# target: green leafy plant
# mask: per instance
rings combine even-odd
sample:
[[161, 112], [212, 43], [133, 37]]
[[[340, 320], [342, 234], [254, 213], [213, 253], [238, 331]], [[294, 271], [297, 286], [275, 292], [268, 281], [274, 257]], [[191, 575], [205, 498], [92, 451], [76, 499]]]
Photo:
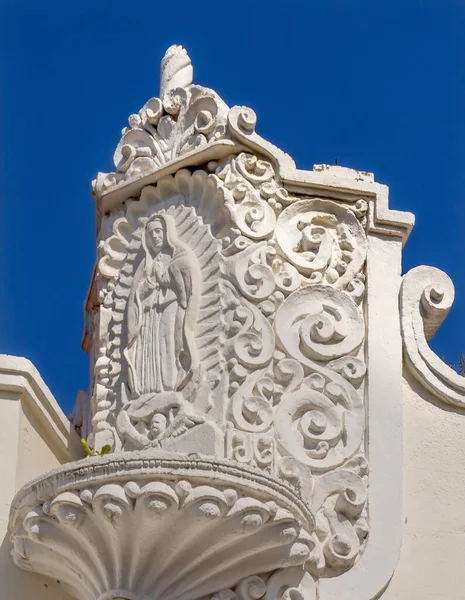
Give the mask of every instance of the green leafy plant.
[[81, 438], [81, 442], [84, 449], [88, 456], [94, 456], [99, 455], [101, 456], [107, 454], [111, 452], [111, 446], [109, 445], [104, 445], [101, 449], [99, 453], [99, 451], [95, 451], [95, 452], [91, 449], [84, 438]]

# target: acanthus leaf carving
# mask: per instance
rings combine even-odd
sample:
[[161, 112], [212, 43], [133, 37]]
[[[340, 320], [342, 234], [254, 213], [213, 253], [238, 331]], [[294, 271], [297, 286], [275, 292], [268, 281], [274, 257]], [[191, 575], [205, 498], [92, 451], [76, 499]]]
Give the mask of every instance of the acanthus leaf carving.
[[123, 130], [121, 139], [114, 153], [115, 173], [100, 177], [96, 184], [96, 193], [101, 193], [123, 181], [133, 179], [141, 174], [154, 171], [192, 151], [224, 137], [226, 117], [228, 108], [216, 93], [200, 86], [191, 85], [186, 88], [169, 89], [162, 99], [153, 98], [148, 101], [137, 114], [130, 116], [128, 126]]

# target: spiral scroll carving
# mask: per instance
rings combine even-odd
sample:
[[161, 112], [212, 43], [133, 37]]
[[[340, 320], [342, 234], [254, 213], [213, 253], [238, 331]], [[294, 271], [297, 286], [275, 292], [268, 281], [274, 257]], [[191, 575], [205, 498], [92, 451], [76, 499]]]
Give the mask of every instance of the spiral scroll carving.
[[218, 166], [215, 172], [228, 191], [227, 197], [231, 208], [231, 213], [237, 227], [247, 237], [254, 240], [259, 240], [270, 237], [275, 228], [276, 222], [276, 213], [280, 211], [280, 206], [274, 198], [273, 192], [269, 192], [269, 198], [263, 189], [277, 188], [274, 179], [274, 172], [270, 163], [258, 159], [253, 155], [242, 153], [235, 157], [229, 158]]
[[301, 200], [292, 204], [282, 212], [277, 222], [276, 231], [276, 238], [283, 253], [294, 265], [314, 283], [326, 283], [334, 286], [338, 289], [344, 289], [353, 280], [364, 264], [366, 253], [366, 241], [362, 225], [352, 211], [332, 201], [315, 198]]
[[317, 470], [325, 470], [336, 467], [352, 456], [359, 448], [363, 431], [363, 414], [361, 402], [357, 402], [357, 396], [349, 393], [343, 385], [331, 382], [319, 390], [304, 386], [298, 391], [283, 396], [275, 416], [275, 427], [278, 441], [285, 450], [301, 462]]
[[279, 309], [276, 315], [276, 329], [282, 343], [291, 356], [303, 361], [314, 360], [333, 360], [356, 351], [361, 345], [364, 335], [364, 327], [363, 318], [359, 309], [348, 295], [328, 287], [316, 285], [303, 288], [292, 293]]
[[421, 383], [426, 385], [434, 394], [447, 403], [460, 407], [465, 407], [465, 380], [432, 351], [428, 343], [449, 312], [454, 300], [454, 286], [447, 274], [433, 267], [421, 266], [413, 269], [404, 276], [401, 289], [400, 299], [403, 341], [408, 363], [414, 375]]

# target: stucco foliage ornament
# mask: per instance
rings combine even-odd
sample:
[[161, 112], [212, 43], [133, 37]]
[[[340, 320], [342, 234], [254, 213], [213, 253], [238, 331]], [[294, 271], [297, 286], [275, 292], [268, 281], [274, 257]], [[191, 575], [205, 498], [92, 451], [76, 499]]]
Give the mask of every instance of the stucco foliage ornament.
[[102, 194], [117, 186], [156, 172], [180, 158], [189, 156], [202, 150], [208, 152], [218, 145], [220, 154], [231, 151], [233, 144], [230, 139], [237, 120], [240, 127], [247, 131], [254, 130], [255, 118], [253, 111], [248, 110], [230, 113], [230, 109], [214, 91], [204, 87], [192, 84], [193, 72], [191, 62], [184, 49], [178, 46], [172, 46], [167, 52], [162, 62], [160, 96], [149, 99], [138, 113], [131, 115], [128, 120], [128, 126], [123, 129], [121, 138], [113, 157], [115, 172], [107, 174], [100, 174], [94, 184], [94, 190], [97, 195]]
[[[365, 327], [363, 313], [366, 246], [366, 204], [347, 205], [322, 198], [294, 196], [285, 191], [273, 163], [251, 152], [236, 151], [193, 170], [180, 169], [160, 178], [103, 220], [100, 246], [99, 279], [100, 317], [93, 402], [96, 408], [94, 419], [96, 444], [110, 443], [115, 450], [158, 448], [176, 452], [195, 451], [222, 457], [263, 470], [299, 490], [311, 507], [316, 490], [327, 492], [314, 511], [320, 528], [308, 528], [317, 541], [318, 556], [308, 568], [315, 577], [348, 569], [359, 555], [367, 533], [366, 470], [351, 468], [337, 471], [335, 477], [351, 483], [342, 490], [322, 477], [357, 456], [363, 461], [364, 407], [363, 387]], [[197, 147], [208, 145], [225, 136], [228, 110], [212, 91], [190, 85], [183, 89], [166, 91], [161, 101], [150, 100], [124, 133], [116, 155], [119, 176], [108, 180], [113, 187], [133, 176], [138, 164], [157, 169]], [[357, 506], [350, 511], [338, 496], [350, 495], [356, 489]], [[242, 126], [252, 132], [253, 124], [242, 117]]]
[[[372, 180], [359, 173], [354, 181], [332, 184], [323, 168], [302, 177], [289, 157], [255, 134], [256, 114], [244, 107], [229, 108], [214, 91], [192, 84], [192, 64], [182, 47], [171, 47], [162, 62], [160, 97], [149, 100], [137, 115], [132, 115], [115, 152], [115, 173], [99, 175], [93, 186], [99, 215], [98, 261], [88, 303], [94, 313], [88, 319], [93, 377], [91, 395], [93, 432], [88, 440], [97, 449], [109, 443], [114, 454], [46, 477], [16, 499], [12, 525], [15, 560], [20, 566], [59, 576], [77, 597], [96, 600], [150, 598], [154, 600], [304, 600], [333, 598], [319, 593], [358, 567], [370, 540], [367, 388], [367, 233], [397, 234], [383, 195], [374, 212]], [[58, 568], [54, 561], [56, 552], [65, 558]], [[410, 226], [407, 220], [396, 226], [404, 231]]]
[[[97, 368], [94, 396], [96, 437], [118, 449], [160, 448], [179, 452], [198, 451], [224, 457], [259, 468], [309, 493], [309, 503], [320, 474], [335, 469], [363, 451], [364, 401], [361, 386], [365, 372], [363, 349], [365, 325], [362, 312], [366, 242], [362, 225], [351, 209], [322, 198], [297, 200], [283, 192], [272, 164], [249, 153], [240, 153], [191, 172], [181, 170], [158, 181], [157, 187], [144, 187], [140, 199], [127, 202], [125, 213], [112, 218], [111, 235], [101, 242], [100, 277], [101, 321], [98, 359], [108, 364], [103, 373]], [[344, 516], [337, 501], [333, 520], [320, 503], [320, 556], [312, 571], [321, 572], [346, 569], [356, 560], [367, 532], [366, 495], [358, 493], [357, 511]], [[294, 226], [300, 238], [286, 240], [286, 230], [295, 235]], [[364, 487], [364, 480], [353, 471], [359, 485]]]

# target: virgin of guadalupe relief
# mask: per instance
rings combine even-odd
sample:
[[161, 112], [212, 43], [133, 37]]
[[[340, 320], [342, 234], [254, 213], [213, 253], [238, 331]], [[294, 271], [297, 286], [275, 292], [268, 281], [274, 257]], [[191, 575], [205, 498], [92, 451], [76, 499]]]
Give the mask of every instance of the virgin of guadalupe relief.
[[[115, 173], [99, 174], [94, 186], [99, 218], [99, 261], [93, 286], [95, 314], [90, 318], [94, 375], [92, 397], [94, 430], [89, 439], [97, 450], [108, 443], [114, 454], [102, 460], [101, 472], [76, 474], [63, 494], [36, 510], [39, 519], [52, 518], [61, 502], [79, 512], [81, 529], [94, 539], [94, 513], [100, 511], [111, 521], [119, 562], [103, 568], [109, 580], [81, 577], [72, 589], [87, 585], [88, 597], [98, 599], [111, 588], [114, 597], [174, 600], [227, 600], [251, 598], [270, 600], [375, 600], [392, 575], [400, 548], [402, 463], [401, 377], [402, 361], [398, 302], [401, 248], [412, 225], [411, 216], [388, 209], [387, 188], [374, 182], [373, 175], [339, 167], [316, 166], [311, 172], [297, 170], [291, 158], [255, 134], [256, 114], [244, 107], [229, 108], [214, 91], [192, 84], [192, 66], [185, 50], [173, 46], [162, 61], [160, 98], [151, 98], [130, 121], [115, 152]], [[38, 525], [30, 511], [20, 524], [20, 533]], [[131, 529], [135, 518], [150, 534], [140, 539]]]
[[[112, 408], [116, 413], [116, 436], [124, 449], [137, 449], [149, 447], [171, 447], [175, 438], [187, 433], [193, 426], [204, 425], [190, 437], [195, 449], [197, 436], [211, 439], [210, 449], [212, 453], [222, 437], [213, 419], [206, 423], [206, 413], [211, 410], [213, 379], [220, 365], [219, 346], [222, 325], [218, 319], [221, 312], [222, 296], [215, 292], [221, 280], [209, 281], [211, 276], [219, 273], [220, 266], [216, 240], [193, 209], [181, 204], [182, 196], [169, 197], [163, 208], [156, 205], [151, 197], [151, 189], [147, 189], [146, 203], [132, 206], [128, 211], [137, 213], [144, 206], [144, 216], [135, 215], [136, 227], [129, 244], [134, 250], [130, 255], [130, 269], [133, 275], [127, 278], [121, 269], [115, 291], [125, 282], [125, 290], [120, 303], [122, 311], [121, 330], [124, 347], [118, 348], [119, 363], [117, 388], [120, 392], [116, 397], [121, 406], [119, 412], [115, 403]], [[128, 227], [128, 220], [124, 218], [114, 223], [118, 229]], [[190, 447], [185, 434], [182, 440]], [[110, 322], [110, 333], [115, 332]]]
[[[127, 306], [127, 333], [128, 343], [124, 353], [128, 366], [128, 385], [132, 400], [119, 415], [119, 430], [126, 433], [136, 446], [159, 445], [164, 437], [174, 434], [203, 421], [202, 417], [187, 417], [184, 410], [185, 403], [181, 392], [189, 380], [199, 378], [199, 359], [195, 341], [195, 329], [199, 308], [199, 296], [200, 270], [194, 253], [178, 239], [174, 220], [172, 215], [157, 213], [148, 218], [142, 233], [142, 247], [143, 257], [134, 276]], [[131, 421], [137, 423], [135, 427], [131, 427]], [[175, 411], [179, 412], [174, 419]]]
[[169, 215], [155, 214], [146, 223], [142, 239], [144, 257], [135, 274], [128, 303], [127, 315], [128, 325], [128, 343], [125, 353], [129, 366], [129, 379], [132, 396], [137, 397], [177, 391], [183, 388], [188, 380], [198, 368], [198, 356], [194, 339], [194, 329], [198, 314], [199, 296], [198, 283], [200, 279], [199, 269], [194, 255], [177, 237], [173, 218]]

